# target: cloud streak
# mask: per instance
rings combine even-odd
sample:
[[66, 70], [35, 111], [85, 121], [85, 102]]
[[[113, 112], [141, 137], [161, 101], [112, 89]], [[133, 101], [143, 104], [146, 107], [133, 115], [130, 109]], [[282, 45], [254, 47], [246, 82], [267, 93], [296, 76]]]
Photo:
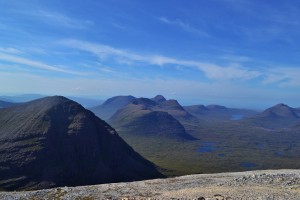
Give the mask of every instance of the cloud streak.
[[195, 69], [199, 70], [205, 74], [207, 78], [218, 80], [230, 80], [234, 79], [247, 80], [255, 78], [261, 75], [261, 73], [257, 71], [248, 69], [240, 66], [230, 65], [232, 66], [222, 66], [210, 63], [202, 62], [187, 60], [179, 60], [175, 58], [158, 55], [143, 55], [120, 49], [114, 48], [110, 46], [99, 44], [91, 43], [83, 41], [71, 39], [67, 39], [59, 42], [60, 44], [65, 45], [69, 47], [77, 49], [91, 53], [95, 55], [100, 59], [104, 59], [108, 57], [112, 57], [118, 60], [123, 60], [123, 64], [125, 59], [129, 63], [137, 63], [142, 62], [147, 64], [160, 66], [169, 65], [178, 65]]
[[117, 61], [122, 61], [122, 63], [129, 63], [133, 65], [137, 65], [141, 63], [163, 67], [169, 65], [185, 67], [201, 71], [207, 78], [218, 81], [229, 81], [236, 80], [249, 81], [257, 78], [261, 79], [263, 84], [278, 84], [276, 85], [287, 87], [287, 86], [296, 87], [300, 86], [299, 78], [300, 76], [300, 69], [293, 67], [282, 67], [270, 66], [263, 68], [259, 68], [251, 69], [250, 67], [246, 67], [241, 63], [252, 61], [249, 57], [243, 56], [226, 55], [222, 58], [233, 62], [232, 63], [224, 66], [213, 63], [196, 61], [194, 60], [186, 60], [178, 59], [161, 55], [146, 55], [140, 54], [126, 50], [115, 48], [107, 45], [97, 44], [79, 40], [70, 39], [66, 39], [59, 42], [62, 45], [88, 52], [96, 56], [101, 60], [109, 58], [115, 59]]
[[[208, 83], [189, 80], [167, 79], [148, 79], [126, 80], [117, 78], [115, 79], [105, 79], [81, 77], [77, 77], [73, 79], [67, 79], [59, 77], [53, 77], [55, 78], [37, 76], [29, 73], [3, 72], [0, 71], [0, 84], [5, 86], [0, 89], [0, 92], [19, 93], [36, 93], [52, 95], [84, 95], [101, 96], [106, 95], [105, 98], [117, 95], [126, 95], [130, 94], [136, 96], [142, 96], [151, 97], [159, 93], [165, 94], [167, 98], [173, 98], [187, 102], [189, 102], [189, 97], [193, 102], [193, 104], [209, 104], [213, 103], [220, 104], [224, 104], [224, 100], [230, 100], [231, 104], [225, 104], [226, 105], [245, 107], [245, 105], [257, 108], [258, 105], [268, 107], [276, 103], [284, 101], [292, 106], [298, 106], [299, 98], [293, 91], [286, 92], [279, 95], [265, 88], [260, 88], [244, 87], [243, 85], [228, 83]], [[235, 98], [232, 100], [233, 95]]]
[[14, 9], [13, 12], [23, 18], [32, 18], [33, 20], [41, 22], [45, 24], [59, 26], [67, 28], [78, 29], [85, 29], [95, 24], [94, 23], [94, 22], [90, 20], [85, 20], [73, 18], [63, 13], [44, 10], [37, 8], [36, 9], [22, 10]]
[[200, 36], [205, 37], [209, 37], [211, 36], [204, 31], [196, 28], [187, 23], [184, 22], [178, 19], [174, 20], [171, 20], [164, 17], [160, 17], [159, 19], [158, 17], [159, 21], [160, 21], [166, 24], [167, 24], [171, 25], [176, 26], [187, 32]]
[[49, 71], [64, 73], [68, 74], [77, 75], [83, 75], [83, 73], [81, 73], [69, 70], [63, 69], [40, 62], [17, 56], [3, 53], [0, 53], [0, 61], [3, 61], [18, 64], [25, 65], [31, 67]]
[[300, 69], [298, 68], [284, 67], [286, 68], [278, 68], [270, 69], [270, 72], [266, 77], [263, 82], [263, 83], [268, 84], [278, 83], [278, 84], [283, 87], [294, 86], [298, 86], [299, 88], [300, 84], [299, 78], [300, 76]]
[[36, 13], [32, 13], [30, 14], [35, 15], [42, 20], [63, 26], [70, 28], [81, 29], [86, 28], [89, 26], [94, 24], [92, 21], [88, 20], [81, 20], [75, 19], [63, 14], [59, 13], [51, 12], [43, 10], [41, 10]]

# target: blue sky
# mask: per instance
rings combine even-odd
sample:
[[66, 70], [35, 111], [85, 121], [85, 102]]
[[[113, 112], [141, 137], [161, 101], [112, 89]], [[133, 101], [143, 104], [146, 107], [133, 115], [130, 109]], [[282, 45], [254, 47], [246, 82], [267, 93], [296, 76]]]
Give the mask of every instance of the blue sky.
[[86, 96], [105, 98], [117, 95], [130, 95], [150, 97], [160, 93], [169, 98], [175, 98], [184, 104], [221, 104], [233, 107], [263, 108], [281, 102], [296, 107], [300, 106], [300, 1], [258, 0], [153, 0], [149, 1], [143, 0], [56, 0], [42, 1], [38, 0], [16, 1], [0, 0], [0, 94], [13, 94], [32, 93]]

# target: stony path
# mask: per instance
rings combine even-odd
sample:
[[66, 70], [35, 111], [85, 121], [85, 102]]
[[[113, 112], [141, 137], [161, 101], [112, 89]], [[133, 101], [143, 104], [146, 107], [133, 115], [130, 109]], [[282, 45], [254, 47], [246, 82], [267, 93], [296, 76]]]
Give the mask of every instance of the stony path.
[[173, 178], [152, 180], [126, 183], [118, 183], [89, 186], [75, 187], [66, 187], [35, 191], [21, 192], [4, 192], [0, 193], [0, 199], [80, 199], [84, 200], [97, 199], [181, 199], [197, 199], [201, 200], [216, 199], [220, 200], [239, 199], [291, 199], [300, 200], [300, 170], [266, 170], [264, 171], [241, 172], [235, 173], [205, 174], [201, 175], [192, 175]]

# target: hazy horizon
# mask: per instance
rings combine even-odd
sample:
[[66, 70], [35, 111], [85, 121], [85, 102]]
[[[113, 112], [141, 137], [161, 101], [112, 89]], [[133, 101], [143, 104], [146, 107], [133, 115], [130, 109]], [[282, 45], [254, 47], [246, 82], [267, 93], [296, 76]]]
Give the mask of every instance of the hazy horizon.
[[263, 109], [279, 103], [285, 103], [292, 107], [300, 107], [300, 78], [299, 58], [300, 4], [295, 1], [284, 2], [277, 0], [271, 2], [254, 0], [238, 1], [234, 0], [188, 1], [139, 1], [135, 0], [113, 1], [109, 0], [99, 1], [64, 1], [60, 0], [46, 1], [31, 0], [27, 1], [0, 1], [0, 94], [24, 94], [31, 93], [70, 96], [101, 97], [105, 99], [117, 95], [132, 95], [138, 97], [152, 97], [159, 93], [170, 99], [176, 99], [184, 105], [201, 104], [217, 104], [229, 107]]
[[[98, 95], [99, 96], [91, 95], [75, 95], [53, 94], [48, 94], [26, 93], [22, 94], [14, 93], [9, 93], [5, 94], [0, 94], [0, 100], [7, 100], [14, 99], [14, 97], [18, 97], [27, 96], [28, 99], [35, 99], [41, 97], [41, 98], [45, 96], [64, 96], [68, 98], [82, 98], [82, 99], [98, 101], [103, 102], [108, 99], [117, 96], [127, 96], [131, 95], [137, 98], [143, 97], [148, 98], [152, 98], [156, 96], [157, 95], [163, 95], [167, 100], [173, 99], [177, 100], [182, 106], [198, 105], [202, 105], [206, 106], [211, 105], [219, 105], [224, 106], [230, 108], [236, 108], [251, 109], [255, 110], [260, 111], [264, 110], [281, 103], [286, 104], [291, 107], [296, 108], [300, 108], [299, 104], [292, 104], [285, 102], [275, 102], [274, 100], [273, 104], [270, 104], [270, 102], [263, 104], [264, 103], [258, 104], [240, 104], [234, 103], [231, 99], [227, 101], [223, 99], [219, 101], [215, 101], [208, 99], [179, 98], [174, 98], [166, 96], [162, 94], [158, 94], [150, 96], [148, 95], [144, 96], [128, 94], [117, 94], [112, 96]], [[19, 100], [23, 98], [19, 98], [16, 102], [24, 102]], [[101, 105], [101, 103], [100, 103], [96, 105]]]

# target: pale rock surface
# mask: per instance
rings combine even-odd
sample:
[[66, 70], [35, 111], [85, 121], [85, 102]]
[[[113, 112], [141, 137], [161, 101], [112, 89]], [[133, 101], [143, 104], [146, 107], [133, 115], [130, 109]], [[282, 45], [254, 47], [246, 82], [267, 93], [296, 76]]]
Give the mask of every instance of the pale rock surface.
[[183, 176], [174, 178], [150, 180], [126, 183], [115, 183], [89, 186], [71, 187], [65, 187], [42, 190], [21, 192], [0, 192], [0, 199], [83, 199], [87, 200], [92, 199], [176, 199], [184, 199], [213, 200], [245, 199], [292, 199], [296, 200], [300, 199], [300, 170], [265, 170], [263, 171], [255, 171], [231, 173], [208, 174]]

